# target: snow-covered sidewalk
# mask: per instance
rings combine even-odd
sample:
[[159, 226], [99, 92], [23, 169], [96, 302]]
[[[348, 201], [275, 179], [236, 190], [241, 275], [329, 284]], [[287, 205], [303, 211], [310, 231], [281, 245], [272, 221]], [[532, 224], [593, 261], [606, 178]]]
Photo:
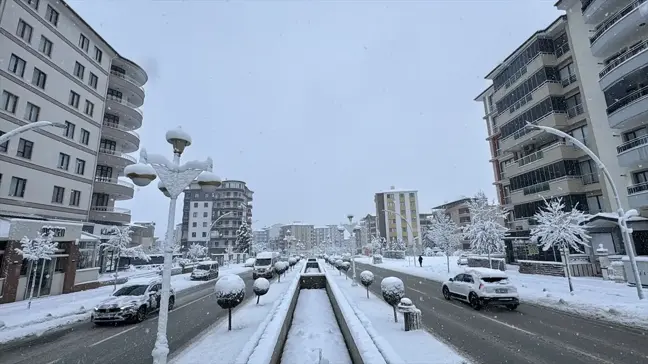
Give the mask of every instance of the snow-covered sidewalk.
[[[322, 262], [321, 265], [326, 266], [330, 280], [335, 283], [346, 298], [353, 311], [367, 331], [383, 356], [388, 363], [417, 364], [421, 363], [434, 364], [468, 363], [468, 361], [447, 345], [438, 340], [435, 336], [424, 330], [404, 331], [404, 319], [402, 314], [398, 313], [398, 323], [394, 323], [393, 310], [383, 299], [370, 292], [367, 299], [365, 288], [361, 285], [351, 287], [351, 280], [337, 273], [334, 269]], [[373, 285], [381, 285], [378, 280]]]
[[[27, 310], [27, 301], [19, 301], [0, 305], [0, 344], [5, 343], [32, 335], [40, 335], [52, 329], [59, 328], [78, 322], [89, 320], [91, 311], [96, 305], [108, 297], [113, 291], [113, 285], [73, 293], [37, 298], [32, 301], [31, 309]], [[171, 285], [178, 292], [205, 283], [205, 281], [190, 281], [190, 273], [171, 276]], [[227, 274], [238, 274], [250, 270], [241, 264], [220, 269], [220, 275]], [[147, 275], [146, 277], [152, 278], [156, 275]]]
[[[648, 327], [648, 300], [640, 301], [637, 297], [636, 288], [595, 277], [573, 277], [574, 295], [570, 294], [566, 278], [540, 275], [520, 274], [515, 266], [509, 265], [506, 272], [512, 283], [517, 286], [522, 303], [527, 302], [582, 315], [609, 320], [619, 323], [643, 327]], [[457, 257], [450, 257], [450, 273], [447, 272], [446, 257], [423, 257], [423, 267], [414, 266], [406, 260], [383, 259], [383, 263], [375, 266], [441, 282], [447, 279], [465, 271], [466, 267], [457, 265]], [[370, 258], [356, 258], [357, 262], [373, 265]]]
[[[170, 360], [170, 364], [186, 364], [201, 363], [210, 358], [223, 364], [246, 363], [257, 347], [261, 346], [260, 341], [268, 336], [268, 332], [274, 330], [274, 326], [270, 324], [276, 316], [280, 316], [279, 311], [286, 310], [289, 303], [292, 298], [292, 294], [287, 294], [290, 289], [294, 290], [299, 282], [299, 273], [302, 267], [302, 263], [298, 263], [293, 270], [288, 271], [285, 276], [281, 278], [281, 282], [272, 281], [269, 291], [261, 297], [258, 306], [254, 298], [233, 311], [232, 318], [232, 331], [228, 331], [227, 319], [216, 324], [194, 340], [192, 344], [177, 354]], [[269, 342], [273, 340], [263, 340]]]

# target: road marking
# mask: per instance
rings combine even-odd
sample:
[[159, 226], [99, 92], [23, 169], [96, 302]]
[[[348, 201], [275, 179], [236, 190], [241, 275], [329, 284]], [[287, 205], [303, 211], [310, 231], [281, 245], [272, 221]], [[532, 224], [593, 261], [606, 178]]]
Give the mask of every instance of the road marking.
[[213, 292], [209, 294], [208, 294], [196, 299], [177, 307], [175, 307], [173, 311], [177, 310], [190, 305], [203, 299], [210, 296], [216, 294]]
[[90, 345], [89, 346], [89, 347], [93, 347], [107, 341], [123, 334], [130, 331], [135, 329], [139, 327], [140, 326], [133, 326], [129, 328], [118, 333], [103, 339]]
[[410, 287], [407, 288], [411, 290], [419, 293], [429, 297], [428, 293], [412, 288], [408, 288]]
[[62, 359], [58, 359], [54, 360], [50, 362], [46, 363], [49, 364], [53, 364], [58, 362]]
[[520, 328], [510, 324], [503, 322], [487, 316], [483, 314], [480, 314], [478, 315], [489, 320], [500, 324], [508, 327], [525, 333], [532, 336], [537, 336], [536, 334], [526, 330]]

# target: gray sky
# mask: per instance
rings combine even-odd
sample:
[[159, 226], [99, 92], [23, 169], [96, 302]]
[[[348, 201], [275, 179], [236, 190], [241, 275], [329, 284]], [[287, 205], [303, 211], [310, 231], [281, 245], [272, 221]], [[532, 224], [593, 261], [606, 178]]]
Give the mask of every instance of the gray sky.
[[[217, 174], [224, 178], [245, 180], [255, 193], [253, 213], [256, 226], [298, 220], [320, 224], [341, 222], [349, 212], [359, 216], [374, 212], [373, 197], [375, 191], [395, 187], [418, 189], [421, 212], [439, 204], [484, 190], [491, 199], [495, 197], [482, 105], [472, 101], [487, 85], [483, 77], [536, 30], [544, 28], [560, 14], [550, 1], [529, 0], [417, 1], [145, 1], [107, 1], [71, 0], [70, 5], [120, 53], [143, 66], [151, 77], [146, 87], [145, 114], [141, 145], [151, 152], [171, 154], [163, 135], [169, 129], [180, 125], [193, 136], [193, 145], [185, 152], [184, 160], [213, 157]], [[119, 204], [133, 210], [133, 221], [154, 221], [159, 225], [155, 235], [163, 237], [169, 201], [152, 185], [138, 190], [134, 199]], [[181, 221], [181, 201], [176, 214], [176, 223]]]

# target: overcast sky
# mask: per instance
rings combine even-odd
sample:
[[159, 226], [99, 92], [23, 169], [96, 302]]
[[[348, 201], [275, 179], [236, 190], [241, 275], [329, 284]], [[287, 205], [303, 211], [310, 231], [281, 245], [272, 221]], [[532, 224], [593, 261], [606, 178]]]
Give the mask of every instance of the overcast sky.
[[[184, 160], [214, 158], [215, 172], [223, 178], [244, 180], [254, 192], [253, 217], [255, 227], [298, 220], [317, 224], [340, 223], [349, 212], [359, 216], [375, 212], [373, 197], [376, 191], [395, 187], [418, 189], [420, 211], [484, 190], [491, 199], [496, 197], [481, 104], [472, 101], [488, 84], [483, 77], [535, 31], [545, 27], [560, 15], [551, 1], [528, 0], [366, 1], [227, 1], [205, 0], [183, 1], [105, 1], [72, 0], [68, 3], [122, 55], [140, 64], [148, 73], [141, 146], [150, 151], [171, 156], [171, 148], [164, 139], [165, 131], [180, 125], [193, 136], [193, 145], [183, 154]], [[163, 237], [169, 201], [152, 185], [137, 190], [134, 199], [119, 204], [133, 210], [133, 221], [156, 221], [156, 235]], [[176, 213], [176, 223], [181, 221], [181, 201]]]

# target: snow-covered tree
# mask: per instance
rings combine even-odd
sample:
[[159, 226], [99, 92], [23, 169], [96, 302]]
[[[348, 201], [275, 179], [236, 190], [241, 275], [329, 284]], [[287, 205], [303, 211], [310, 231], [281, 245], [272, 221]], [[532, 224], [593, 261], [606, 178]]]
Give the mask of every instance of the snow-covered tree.
[[538, 212], [535, 215], [538, 225], [531, 230], [531, 241], [541, 246], [544, 252], [553, 247], [564, 253], [565, 272], [567, 276], [570, 292], [573, 292], [573, 289], [569, 267], [569, 252], [570, 248], [578, 252], [582, 252], [582, 247], [588, 246], [588, 242], [591, 237], [587, 234], [586, 225], [582, 224], [590, 216], [582, 212], [575, 206], [569, 211], [565, 211], [565, 205], [561, 197], [550, 201], [545, 200], [545, 206]]
[[485, 253], [488, 255], [489, 265], [492, 269], [491, 253], [501, 252], [505, 249], [504, 238], [509, 230], [501, 224], [508, 213], [499, 205], [489, 204], [484, 192], [480, 191], [468, 204], [471, 215], [471, 223], [463, 227], [463, 237], [471, 242], [471, 248], [479, 253]]
[[116, 259], [113, 290], [116, 290], [118, 276], [119, 264], [121, 257], [129, 257], [141, 259], [147, 261], [151, 260], [149, 257], [144, 251], [141, 245], [130, 247], [132, 241], [131, 236], [132, 232], [130, 226], [125, 226], [123, 227], [113, 227], [111, 231], [111, 235], [108, 241], [100, 244], [100, 246], [109, 251], [113, 252]]
[[435, 212], [431, 220], [432, 224], [426, 234], [435, 242], [435, 246], [443, 252], [446, 256], [448, 273], [450, 273], [450, 268], [449, 258], [461, 245], [461, 233], [459, 228], [449, 216], [442, 212]]
[[[35, 286], [37, 281], [36, 276], [38, 263], [41, 259], [46, 260], [51, 260], [52, 255], [55, 253], [59, 243], [53, 241], [55, 227], [50, 229], [45, 229], [32, 239], [26, 236], [23, 237], [20, 241], [21, 248], [15, 248], [15, 251], [30, 263], [33, 275], [28, 304], [28, 308], [30, 310]], [[41, 268], [41, 275], [40, 280], [42, 281], [43, 268]]]
[[202, 257], [206, 256], [208, 250], [207, 247], [197, 243], [193, 243], [193, 245], [192, 243], [188, 249], [187, 254], [187, 255], [190, 259], [195, 261], [196, 260]]
[[244, 220], [237, 230], [237, 234], [235, 251], [241, 253], [247, 253], [250, 251], [250, 247], [252, 240], [252, 232], [248, 225]]
[[295, 247], [297, 251], [302, 251], [306, 249], [306, 247], [305, 243], [300, 240], [299, 240], [295, 242]]
[[259, 240], [253, 238], [252, 242], [251, 243], [251, 247], [253, 252], [258, 254], [259, 253], [268, 250], [268, 244], [264, 241]]

